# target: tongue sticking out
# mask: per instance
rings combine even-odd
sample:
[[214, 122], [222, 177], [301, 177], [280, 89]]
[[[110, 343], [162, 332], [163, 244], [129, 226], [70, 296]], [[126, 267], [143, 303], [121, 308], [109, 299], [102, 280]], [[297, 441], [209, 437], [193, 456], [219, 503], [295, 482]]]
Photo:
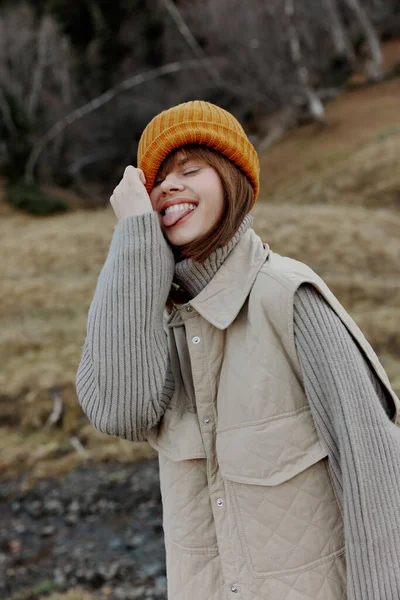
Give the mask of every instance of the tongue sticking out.
[[170, 212], [166, 214], [162, 217], [162, 223], [163, 221], [164, 226], [169, 227], [173, 225], [189, 213], [194, 211], [190, 209], [185, 209], [187, 210], [183, 210], [175, 212]]

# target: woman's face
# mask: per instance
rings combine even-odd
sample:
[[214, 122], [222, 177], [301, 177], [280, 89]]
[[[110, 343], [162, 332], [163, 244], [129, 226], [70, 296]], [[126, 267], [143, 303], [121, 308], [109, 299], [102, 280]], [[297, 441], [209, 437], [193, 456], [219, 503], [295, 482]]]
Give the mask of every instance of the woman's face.
[[[178, 155], [178, 161], [174, 169], [167, 174], [163, 180], [157, 179], [151, 192], [150, 197], [153, 208], [159, 215], [161, 226], [167, 238], [172, 245], [179, 246], [187, 244], [205, 235], [221, 218], [224, 208], [224, 193], [220, 178], [216, 170], [203, 160], [187, 157], [183, 153]], [[167, 210], [173, 205], [173, 209]]]

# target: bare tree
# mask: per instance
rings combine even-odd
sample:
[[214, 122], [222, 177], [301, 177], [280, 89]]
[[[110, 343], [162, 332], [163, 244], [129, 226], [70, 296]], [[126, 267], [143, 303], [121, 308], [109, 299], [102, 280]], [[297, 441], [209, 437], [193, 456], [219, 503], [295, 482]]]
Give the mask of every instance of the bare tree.
[[[334, 58], [343, 58], [354, 73], [363, 68], [357, 57], [353, 44], [360, 28], [368, 42], [372, 59], [367, 64], [370, 79], [379, 78], [380, 50], [379, 42], [367, 12], [380, 3], [384, 0], [366, 0], [366, 8], [361, 8], [359, 0], [323, 0], [320, 4], [310, 0], [252, 0], [245, 4], [240, 0], [194, 0], [190, 2], [180, 0], [166, 0], [176, 13], [178, 4], [180, 18], [185, 24], [186, 35], [190, 32], [190, 45], [193, 49], [193, 40], [202, 39], [202, 48], [221, 58], [219, 73], [219, 81], [230, 83], [232, 92], [236, 89], [247, 89], [253, 98], [253, 107], [262, 105], [266, 113], [277, 111], [279, 125], [269, 132], [263, 142], [268, 143], [293, 124], [306, 110], [309, 116], [318, 123], [325, 124], [326, 118], [323, 101], [336, 95], [339, 91], [329, 85], [326, 76]], [[350, 15], [358, 25], [349, 29], [345, 20]], [[343, 82], [347, 70], [343, 65]], [[264, 96], [264, 103], [258, 98]]]
[[53, 23], [51, 19], [48, 15], [44, 15], [42, 18], [40, 27], [37, 38], [37, 43], [36, 62], [33, 74], [30, 93], [28, 98], [27, 111], [27, 115], [30, 120], [34, 119], [40, 102], [40, 94], [42, 89], [44, 73], [45, 72], [48, 60], [48, 55], [51, 38], [53, 31]]
[[383, 76], [383, 58], [379, 38], [367, 13], [358, 0], [344, 0], [347, 5], [354, 14], [358, 21], [363, 34], [368, 52], [368, 56], [365, 65], [366, 74], [369, 80], [375, 82], [381, 80]]
[[[163, 0], [163, 4], [175, 23], [180, 33], [181, 33], [187, 44], [194, 54], [199, 60], [206, 58], [206, 55], [183, 18], [179, 10], [172, 0]], [[205, 68], [211, 79], [215, 85], [220, 87], [223, 86], [223, 81], [218, 71], [210, 61], [205, 62]]]
[[[9, 163], [11, 173], [17, 161], [21, 161], [29, 152], [30, 147], [34, 142], [35, 136], [39, 135], [42, 127], [58, 118], [65, 108], [65, 101], [71, 100], [71, 84], [70, 63], [66, 59], [70, 51], [68, 42], [61, 34], [55, 21], [48, 15], [43, 16], [38, 29], [32, 9], [27, 5], [22, 3], [0, 13], [0, 132], [2, 127], [5, 147], [5, 158]], [[68, 94], [63, 93], [66, 89], [70, 90]]]
[[[201, 47], [179, 10], [172, 0], [162, 0], [165, 7], [187, 44], [194, 54], [199, 59], [206, 59], [207, 55]], [[214, 85], [218, 88], [228, 90], [239, 96], [248, 98], [251, 95], [254, 101], [254, 91], [252, 94], [247, 89], [224, 80], [213, 62], [207, 61], [205, 63], [205, 69]], [[258, 92], [255, 97], [260, 100], [264, 100], [264, 97]]]
[[[68, 127], [73, 123], [108, 103], [119, 94], [129, 90], [139, 85], [156, 78], [183, 70], [204, 68], [206, 62], [211, 60], [207, 58], [200, 60], [197, 59], [186, 61], [167, 64], [159, 68], [137, 74], [130, 78], [121, 82], [115, 86], [65, 116], [53, 125], [39, 140], [35, 145], [32, 150], [27, 161], [25, 171], [25, 179], [26, 183], [33, 183], [34, 179], [34, 169], [37, 162], [45, 147], [64, 131]], [[96, 153], [95, 157], [99, 157], [99, 153]]]
[[355, 53], [348, 32], [345, 27], [341, 17], [339, 8], [336, 0], [323, 0], [329, 19], [330, 29], [334, 43], [334, 46], [338, 56], [342, 56], [346, 58], [354, 71], [358, 71], [358, 65]]
[[322, 124], [326, 123], [325, 111], [322, 103], [311, 84], [310, 73], [302, 53], [300, 40], [298, 35], [294, 17], [295, 15], [294, 0], [285, 0], [284, 8], [287, 19], [287, 25], [288, 39], [291, 55], [302, 90], [307, 100], [309, 113], [314, 120]]

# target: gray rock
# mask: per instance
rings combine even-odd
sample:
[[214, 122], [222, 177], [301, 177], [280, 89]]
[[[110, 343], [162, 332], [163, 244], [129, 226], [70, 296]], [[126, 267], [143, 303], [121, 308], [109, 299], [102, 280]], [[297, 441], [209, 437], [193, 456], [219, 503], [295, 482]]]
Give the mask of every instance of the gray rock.
[[41, 531], [41, 535], [44, 537], [52, 536], [55, 532], [56, 531], [56, 527], [53, 525], [46, 525], [48, 526], [44, 526]]
[[44, 511], [49, 514], [56, 514], [60, 515], [64, 513], [64, 507], [62, 503], [59, 499], [48, 499], [44, 504]]

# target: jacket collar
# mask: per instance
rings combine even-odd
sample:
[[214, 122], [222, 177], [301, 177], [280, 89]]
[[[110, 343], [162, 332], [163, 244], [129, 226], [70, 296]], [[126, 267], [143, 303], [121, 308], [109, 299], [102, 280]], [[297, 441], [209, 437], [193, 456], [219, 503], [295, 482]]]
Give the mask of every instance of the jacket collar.
[[263, 243], [259, 236], [250, 228], [243, 235], [235, 247], [210, 281], [196, 297], [189, 302], [203, 318], [219, 329], [224, 330], [231, 324], [238, 314], [251, 290], [257, 275], [269, 254], [269, 246]]

